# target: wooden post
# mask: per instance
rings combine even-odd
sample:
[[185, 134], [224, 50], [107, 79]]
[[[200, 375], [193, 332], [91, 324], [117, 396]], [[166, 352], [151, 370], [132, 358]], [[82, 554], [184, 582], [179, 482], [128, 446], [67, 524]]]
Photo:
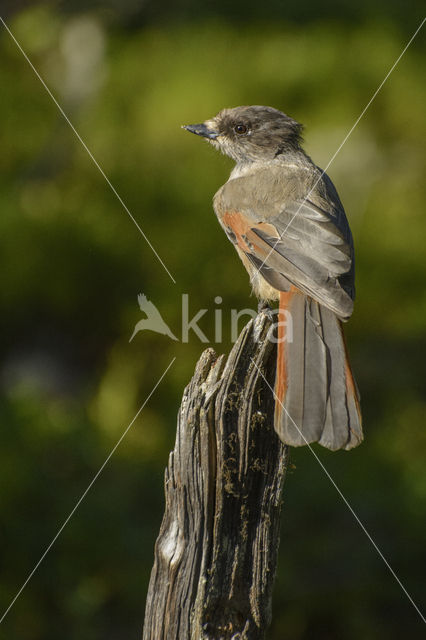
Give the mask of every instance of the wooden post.
[[276, 347], [267, 337], [272, 328], [268, 313], [262, 312], [243, 329], [227, 360], [222, 356], [218, 358], [212, 349], [207, 349], [201, 356], [190, 384], [185, 389], [179, 413], [175, 448], [171, 453], [165, 475], [166, 509], [155, 549], [155, 562], [152, 570], [146, 606], [143, 640], [257, 640], [263, 638], [271, 617], [272, 588], [275, 575], [279, 540], [281, 496], [289, 450], [281, 443], [273, 428], [274, 398], [253, 362], [253, 360], [273, 387], [275, 372]]

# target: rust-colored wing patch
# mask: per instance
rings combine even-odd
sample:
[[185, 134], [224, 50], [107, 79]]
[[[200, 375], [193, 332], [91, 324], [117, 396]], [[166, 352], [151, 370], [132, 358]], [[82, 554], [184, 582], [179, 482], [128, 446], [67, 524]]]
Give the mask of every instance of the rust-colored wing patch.
[[234, 211], [225, 212], [222, 220], [228, 236], [234, 244], [236, 244], [243, 252], [255, 254], [257, 258], [263, 258], [269, 254], [272, 248], [260, 237], [255, 232], [256, 228], [273, 238], [280, 239], [276, 228], [272, 224], [261, 222], [254, 224], [245, 217], [241, 212]]

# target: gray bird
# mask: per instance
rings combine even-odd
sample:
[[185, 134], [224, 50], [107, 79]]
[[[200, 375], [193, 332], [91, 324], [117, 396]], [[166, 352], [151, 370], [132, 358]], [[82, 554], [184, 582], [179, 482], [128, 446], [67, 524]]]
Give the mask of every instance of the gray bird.
[[[185, 125], [185, 129], [206, 139], [216, 148], [232, 158], [236, 164], [228, 180], [214, 196], [214, 209], [221, 225], [232, 242], [249, 274], [253, 289], [260, 301], [279, 300], [278, 344], [275, 386], [275, 429], [284, 443], [295, 446], [316, 442], [332, 450], [353, 448], [363, 440], [358, 390], [350, 366], [341, 324], [352, 314], [355, 293], [354, 282], [354, 253], [352, 236], [342, 203], [330, 178], [314, 164], [301, 147], [301, 125], [290, 117], [274, 108], [263, 106], [243, 106], [222, 110], [216, 117], [196, 125]], [[292, 340], [286, 339], [285, 330], [289, 313], [292, 321]]]

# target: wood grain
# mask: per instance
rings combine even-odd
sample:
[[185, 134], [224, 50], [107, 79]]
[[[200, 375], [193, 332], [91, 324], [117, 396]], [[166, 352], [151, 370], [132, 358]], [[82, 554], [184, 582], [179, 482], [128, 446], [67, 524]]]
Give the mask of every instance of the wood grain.
[[176, 442], [165, 473], [165, 513], [155, 548], [155, 557], [147, 599], [143, 640], [256, 640], [264, 638], [271, 616], [272, 587], [275, 575], [279, 540], [281, 497], [289, 449], [281, 443], [273, 428], [274, 398], [253, 362], [258, 366], [273, 389], [275, 376], [276, 346], [267, 339], [273, 325], [267, 312], [262, 312], [243, 329], [228, 358], [218, 357], [212, 349], [205, 350], [196, 366], [194, 376], [184, 392], [178, 418]]

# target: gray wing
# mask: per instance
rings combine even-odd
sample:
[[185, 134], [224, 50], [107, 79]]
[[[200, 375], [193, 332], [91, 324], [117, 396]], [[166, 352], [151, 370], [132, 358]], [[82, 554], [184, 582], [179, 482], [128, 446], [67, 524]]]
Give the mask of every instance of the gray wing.
[[[219, 192], [215, 207], [228, 236], [242, 250], [253, 265], [272, 286], [282, 290], [283, 277], [301, 290], [345, 319], [352, 315], [354, 295], [354, 261], [352, 237], [343, 208], [331, 182], [326, 175], [307, 198], [300, 197], [300, 191], [310, 192], [300, 179], [297, 183], [299, 193], [295, 193], [294, 176], [277, 175], [270, 171], [270, 173], [232, 180]], [[228, 216], [227, 211], [235, 212]]]

